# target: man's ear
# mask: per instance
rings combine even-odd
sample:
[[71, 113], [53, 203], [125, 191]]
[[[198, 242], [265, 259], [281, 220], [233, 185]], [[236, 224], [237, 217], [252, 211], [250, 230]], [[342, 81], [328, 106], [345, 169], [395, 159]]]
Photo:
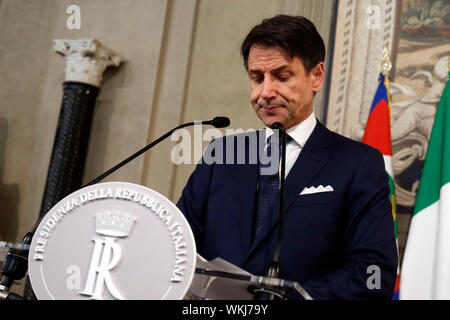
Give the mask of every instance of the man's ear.
[[310, 75], [312, 79], [312, 86], [313, 92], [317, 92], [321, 89], [324, 79], [324, 63], [320, 62], [311, 70]]

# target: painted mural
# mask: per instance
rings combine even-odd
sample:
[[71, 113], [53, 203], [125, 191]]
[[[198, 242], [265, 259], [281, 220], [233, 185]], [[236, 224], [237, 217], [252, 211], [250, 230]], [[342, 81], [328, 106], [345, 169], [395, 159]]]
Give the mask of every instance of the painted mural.
[[391, 83], [390, 90], [392, 102], [392, 138], [398, 212], [403, 214], [412, 212], [418, 187], [436, 110], [448, 76], [447, 67], [447, 60], [450, 55], [450, 1], [436, 0], [401, 0], [400, 5], [400, 16], [398, 32], [398, 49], [396, 53], [395, 77]]

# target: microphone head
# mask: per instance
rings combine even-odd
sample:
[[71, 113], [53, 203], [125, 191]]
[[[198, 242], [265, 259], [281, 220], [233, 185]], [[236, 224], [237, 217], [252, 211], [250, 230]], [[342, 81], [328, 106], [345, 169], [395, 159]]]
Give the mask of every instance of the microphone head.
[[221, 128], [228, 127], [230, 124], [230, 119], [227, 117], [215, 117], [215, 118], [211, 120], [211, 124], [216, 128]]
[[284, 131], [284, 127], [280, 122], [276, 122], [272, 124], [271, 128], [274, 129], [278, 129]]

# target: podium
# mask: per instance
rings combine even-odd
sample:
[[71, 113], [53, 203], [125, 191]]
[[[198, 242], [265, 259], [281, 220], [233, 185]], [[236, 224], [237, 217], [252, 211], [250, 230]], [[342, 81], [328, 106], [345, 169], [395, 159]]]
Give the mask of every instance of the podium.
[[[306, 300], [312, 300], [312, 297], [296, 282], [282, 279], [257, 276], [251, 274], [220, 258], [209, 261], [197, 254], [197, 260], [195, 274], [188, 290], [183, 300], [253, 300], [253, 295], [251, 288], [256, 288], [260, 286], [266, 286], [283, 291], [289, 288], [294, 290]], [[14, 254], [26, 259], [30, 246], [19, 243], [13, 243], [0, 241], [0, 267], [8, 254]], [[17, 294], [13, 297], [17, 299]]]
[[[122, 182], [108, 182], [85, 187], [69, 195], [53, 207], [39, 223], [30, 245], [0, 242], [0, 246], [10, 250], [0, 249], [0, 256], [7, 254], [2, 270], [4, 276], [16, 271], [21, 272], [21, 278], [26, 273], [27, 263], [31, 284], [38, 299], [76, 299], [187, 300], [253, 300], [255, 290], [266, 288], [281, 292], [287, 290], [294, 291], [307, 300], [312, 300], [311, 296], [296, 282], [283, 279], [255, 276], [220, 258], [209, 261], [197, 254], [192, 230], [181, 211], [169, 200], [162, 195], [144, 186]], [[7, 298], [9, 288], [0, 285], [0, 299]]]
[[[183, 300], [253, 300], [253, 293], [248, 289], [254, 286], [267, 286], [276, 288], [282, 290], [289, 288], [294, 290], [306, 300], [312, 300], [311, 296], [296, 282], [287, 280], [255, 276], [220, 258], [209, 261], [197, 254], [197, 263], [193, 280]], [[18, 255], [25, 259], [28, 254], [29, 245], [0, 241], [0, 265], [1, 267], [7, 255], [12, 254]], [[13, 250], [8, 252], [11, 248]]]

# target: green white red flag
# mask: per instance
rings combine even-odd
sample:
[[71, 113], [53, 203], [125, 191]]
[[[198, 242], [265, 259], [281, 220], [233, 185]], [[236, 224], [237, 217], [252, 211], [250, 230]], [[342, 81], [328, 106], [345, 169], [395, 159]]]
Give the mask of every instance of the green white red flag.
[[400, 299], [450, 299], [450, 85], [448, 80], [437, 110], [427, 151], [413, 214], [411, 220], [401, 271]]

